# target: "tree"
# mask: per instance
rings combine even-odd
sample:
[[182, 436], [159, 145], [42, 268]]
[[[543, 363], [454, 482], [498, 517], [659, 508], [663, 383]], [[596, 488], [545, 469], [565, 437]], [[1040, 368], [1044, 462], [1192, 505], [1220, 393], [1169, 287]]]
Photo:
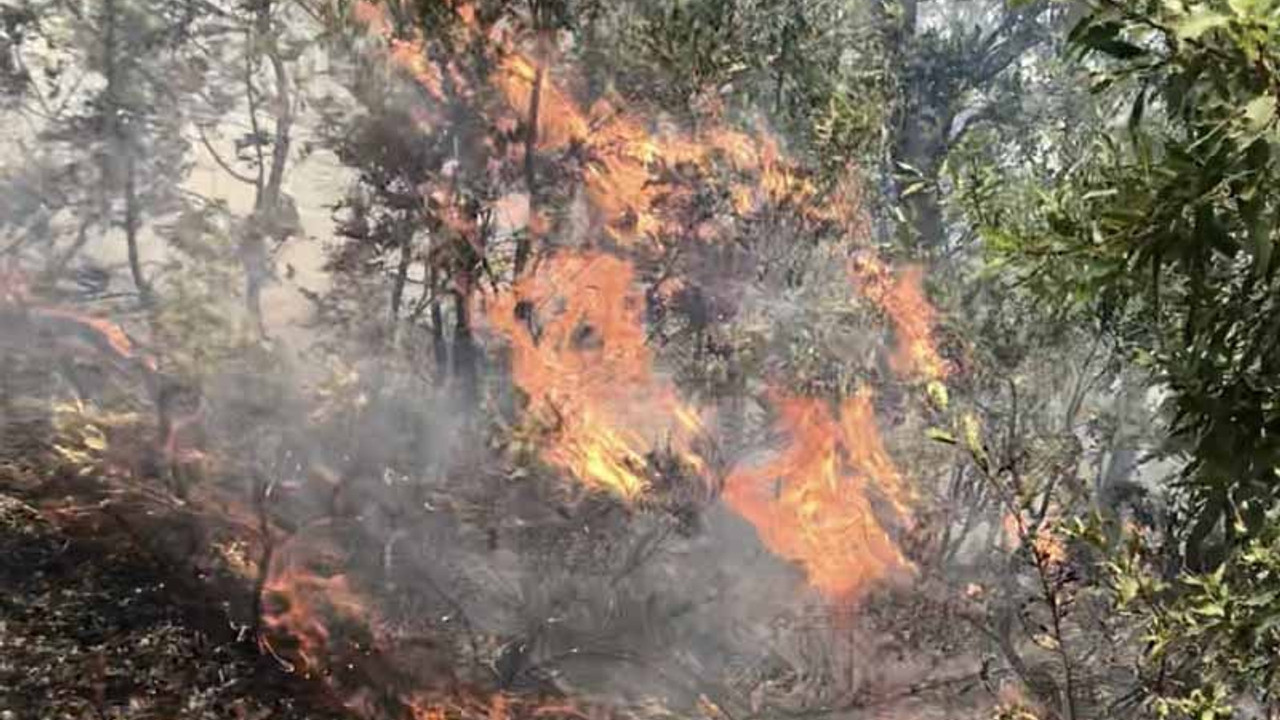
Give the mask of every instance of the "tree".
[[[204, 91], [210, 102], [203, 109], [206, 115], [197, 122], [197, 132], [206, 150], [228, 176], [253, 188], [252, 208], [237, 229], [239, 254], [244, 271], [244, 303], [262, 338], [267, 336], [261, 305], [262, 291], [274, 276], [273, 257], [283, 243], [297, 234], [299, 220], [295, 204], [284, 185], [294, 149], [293, 129], [305, 100], [296, 63], [310, 41], [303, 31], [309, 19], [299, 8], [272, 0], [253, 0], [227, 7], [206, 3], [205, 11], [217, 18], [216, 38], [240, 38], [240, 43], [228, 42], [205, 50], [202, 61], [211, 65], [217, 79]], [[234, 155], [230, 158], [216, 147], [210, 134], [219, 117], [229, 114], [237, 119], [242, 116], [248, 131], [234, 139]]]
[[[9, 251], [37, 251], [45, 256], [44, 284], [55, 286], [85, 248], [117, 229], [123, 230], [126, 265], [141, 306], [152, 306], [155, 282], [144, 265], [140, 236], [149, 224], [176, 214], [185, 200], [178, 189], [187, 169], [189, 147], [181, 131], [186, 109], [178, 98], [200, 75], [184, 62], [185, 40], [195, 30], [196, 20], [183, 5], [129, 0], [101, 0], [76, 13], [63, 13], [61, 8], [25, 6], [25, 14], [14, 9], [10, 17], [15, 40], [25, 38], [20, 29], [25, 26], [41, 41], [43, 51], [15, 46], [11, 59], [23, 79], [16, 114], [27, 121], [40, 142], [39, 161], [23, 167], [23, 174], [12, 176], [18, 198], [34, 192], [40, 196], [36, 206], [16, 207], [5, 221], [26, 235], [12, 244]], [[102, 293], [105, 281], [85, 282], [85, 291]], [[43, 62], [43, 71], [34, 75], [27, 66]]]
[[1274, 399], [1280, 389], [1280, 331], [1275, 312], [1280, 293], [1273, 250], [1277, 240], [1277, 101], [1280, 23], [1268, 2], [1117, 3], [1091, 2], [1089, 15], [1072, 31], [1071, 41], [1095, 71], [1098, 88], [1128, 103], [1128, 127], [1103, 134], [1027, 218], [993, 227], [994, 248], [1026, 277], [1033, 291], [1049, 301], [1096, 312], [1166, 395], [1169, 424], [1168, 454], [1186, 460], [1178, 483], [1170, 488], [1176, 511], [1168, 534], [1138, 545], [1145, 548], [1117, 565], [1116, 585], [1122, 603], [1148, 624], [1156, 645], [1150, 650], [1146, 692], [1166, 711], [1201, 717], [1224, 717], [1232, 696], [1274, 703], [1273, 677], [1266, 673], [1276, 636], [1266, 619], [1274, 610], [1275, 588], [1264, 571], [1274, 534], [1280, 419]]

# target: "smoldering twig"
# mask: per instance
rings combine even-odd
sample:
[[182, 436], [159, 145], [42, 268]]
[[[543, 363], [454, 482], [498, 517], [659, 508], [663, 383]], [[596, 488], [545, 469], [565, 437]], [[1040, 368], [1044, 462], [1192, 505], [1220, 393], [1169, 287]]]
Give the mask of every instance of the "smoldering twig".
[[274, 537], [267, 505], [275, 485], [274, 481], [264, 483], [259, 479], [258, 488], [255, 494], [255, 509], [257, 513], [262, 546], [262, 551], [259, 558], [258, 571], [254, 581], [251, 620], [251, 635], [261, 643], [264, 608], [264, 597], [267, 583], [269, 579], [275, 551]]

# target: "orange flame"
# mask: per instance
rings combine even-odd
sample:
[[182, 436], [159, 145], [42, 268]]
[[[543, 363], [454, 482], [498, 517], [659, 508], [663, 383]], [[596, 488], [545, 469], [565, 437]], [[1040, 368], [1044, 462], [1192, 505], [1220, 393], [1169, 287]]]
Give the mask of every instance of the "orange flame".
[[[700, 471], [703, 467], [689, 447], [701, 424], [697, 413], [683, 403], [671, 383], [654, 371], [630, 260], [581, 251], [553, 256], [486, 307], [487, 323], [511, 345], [513, 379], [530, 397], [531, 411], [557, 427], [542, 457], [588, 486], [634, 501], [647, 489], [645, 456], [665, 438]], [[818, 400], [786, 397], [778, 403], [792, 443], [768, 466], [732, 475], [725, 500], [759, 529], [762, 540], [776, 553], [803, 564], [814, 587], [833, 598], [848, 598], [870, 582], [909, 565], [880, 521], [873, 499], [873, 487], [895, 521], [905, 517], [910, 494], [885, 450], [874, 421], [869, 394], [865, 390], [844, 402], [837, 418]], [[808, 222], [832, 224], [849, 237], [857, 237], [867, 222], [851, 175], [828, 192], [787, 158], [776, 139], [764, 131], [755, 136], [714, 125], [695, 133], [653, 132], [652, 124], [608, 99], [585, 110], [557, 84], [548, 62], [543, 62], [537, 128], [538, 150], [548, 152], [578, 146], [585, 161], [580, 178], [591, 206], [611, 240], [627, 248], [666, 228], [658, 199], [672, 189], [652, 181], [660, 167], [690, 166], [701, 172], [727, 170], [729, 202], [740, 216], [755, 212], [769, 203], [788, 205]], [[893, 323], [899, 343], [892, 364], [904, 376], [940, 379], [946, 370], [931, 341], [933, 311], [920, 287], [921, 273], [913, 269], [895, 277], [875, 258], [851, 265], [856, 288], [885, 311]], [[509, 121], [526, 116], [540, 65], [507, 37], [493, 34], [503, 59], [490, 80], [504, 99]], [[396, 54], [390, 59], [431, 91], [440, 86], [434, 72]], [[521, 300], [537, 310], [517, 317]], [[461, 17], [473, 33], [477, 26]]]
[[[268, 602], [263, 615], [264, 627], [270, 632], [262, 637], [265, 649], [287, 666], [300, 665], [290, 668], [310, 673], [321, 671], [327, 666], [332, 649], [330, 627], [336, 622], [344, 621], [357, 623], [364, 628], [375, 625], [370, 621], [371, 609], [368, 602], [356, 591], [345, 574], [323, 575], [299, 560], [293, 552], [278, 554], [263, 588], [263, 595]], [[296, 646], [291, 653], [278, 653], [269, 643], [269, 636], [288, 637]]]
[[[565, 469], [590, 487], [606, 490], [626, 500], [636, 500], [646, 489], [645, 455], [664, 439], [684, 450], [702, 423], [696, 412], [680, 403], [673, 386], [654, 372], [652, 353], [646, 342], [641, 316], [643, 300], [636, 291], [631, 263], [605, 254], [565, 254], [556, 257], [519, 282], [515, 292], [498, 295], [486, 310], [487, 321], [511, 343], [513, 380], [531, 394], [531, 411], [558, 426], [543, 455], [551, 464]], [[531, 331], [516, 314], [517, 297], [535, 306], [541, 327]]]
[[154, 361], [148, 357], [140, 357], [133, 342], [120, 326], [108, 320], [67, 309], [50, 307], [32, 308], [35, 316], [64, 321], [84, 326], [103, 345], [120, 358], [126, 360], [142, 360], [150, 369], [155, 370]]
[[[899, 520], [905, 515], [911, 495], [884, 448], [875, 424], [870, 391], [863, 390], [843, 402], [837, 418], [823, 401], [811, 398], [783, 397], [778, 402], [782, 428], [790, 435], [790, 442], [774, 461], [758, 468], [736, 472], [728, 480], [725, 492], [726, 502], [756, 527], [764, 543], [776, 554], [802, 564], [812, 586], [831, 599], [852, 599], [862, 587], [910, 566], [878, 517], [882, 513]], [[872, 494], [886, 506], [878, 513]]]
[[38, 322], [44, 322], [56, 327], [60, 327], [87, 340], [94, 346], [119, 360], [129, 363], [137, 363], [150, 372], [156, 372], [158, 368], [155, 358], [141, 352], [121, 326], [107, 319], [69, 309], [49, 306], [34, 306], [27, 309], [31, 318]]
[[891, 363], [895, 372], [905, 377], [939, 380], [945, 378], [948, 370], [933, 341], [936, 312], [926, 296], [922, 286], [923, 270], [915, 266], [906, 268], [895, 277], [887, 266], [877, 258], [864, 256], [851, 261], [849, 271], [862, 294], [876, 304], [888, 315], [896, 333], [896, 347]]

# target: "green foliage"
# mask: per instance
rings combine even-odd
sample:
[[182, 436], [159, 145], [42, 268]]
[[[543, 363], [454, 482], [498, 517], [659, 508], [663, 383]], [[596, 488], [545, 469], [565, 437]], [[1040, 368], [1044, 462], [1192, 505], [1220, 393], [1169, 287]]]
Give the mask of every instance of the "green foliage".
[[741, 27], [734, 0], [717, 0], [713, 2], [681, 2], [665, 3], [649, 10], [636, 36], [650, 58], [657, 66], [661, 75], [673, 79], [673, 90], [687, 100], [707, 87], [717, 87], [732, 80], [735, 75], [748, 67], [741, 40], [735, 36]]
[[78, 402], [56, 404], [53, 408], [55, 437], [52, 447], [63, 462], [77, 474], [83, 476], [99, 471], [102, 454], [107, 450], [108, 442], [106, 436], [94, 421], [88, 408]]
[[[1082, 159], [1055, 177], [1053, 189], [1029, 192], [1035, 203], [1022, 211], [989, 211], [984, 220], [988, 249], [1001, 272], [1016, 274], [1018, 286], [1053, 307], [1098, 318], [1167, 392], [1172, 450], [1187, 460], [1174, 494], [1178, 510], [1172, 539], [1156, 562], [1118, 561], [1111, 566], [1116, 599], [1148, 627], [1151, 706], [1161, 717], [1226, 718], [1236, 692], [1270, 700], [1274, 690], [1276, 596], [1277, 470], [1280, 465], [1280, 293], [1275, 246], [1280, 240], [1280, 133], [1275, 111], [1280, 91], [1280, 8], [1273, 2], [1107, 2], [1091, 3], [1091, 12], [1070, 34], [1072, 46], [1090, 69], [1103, 102], [1123, 101], [1125, 124], [1096, 137]], [[1193, 570], [1174, 582], [1164, 572], [1173, 562]]]
[[51, 447], [64, 470], [83, 477], [102, 474], [109, 471], [109, 466], [114, 447], [111, 439], [118, 433], [136, 432], [142, 418], [134, 412], [114, 412], [78, 399], [73, 399], [65, 402], [56, 402], [51, 406], [53, 423]]
[[872, 76], [866, 85], [833, 91], [827, 99], [825, 106], [817, 109], [812, 126], [814, 153], [828, 168], [842, 170], [854, 161], [873, 156], [883, 136], [883, 128], [888, 119], [887, 108], [891, 107], [892, 95], [888, 85], [878, 76]]
[[1118, 610], [1141, 624], [1148, 651], [1142, 667], [1151, 705], [1159, 717], [1220, 718], [1231, 717], [1232, 689], [1242, 689], [1264, 701], [1274, 701], [1280, 680], [1274, 660], [1280, 648], [1280, 514], [1273, 510], [1268, 516], [1266, 529], [1210, 573], [1188, 573], [1170, 581], [1162, 580], [1157, 568], [1163, 554], [1142, 534], [1129, 532], [1126, 547], [1112, 553], [1116, 559], [1107, 564], [1108, 578]]
[[174, 248], [183, 254], [183, 262], [175, 263], [162, 288], [166, 300], [155, 309], [153, 330], [162, 342], [166, 370], [192, 381], [202, 381], [221, 372], [226, 363], [244, 358], [246, 352], [258, 344], [249, 319], [233, 302], [239, 297], [227, 289], [239, 286], [239, 269], [228, 240], [214, 222], [221, 214], [216, 210], [205, 212], [191, 211], [182, 215], [168, 231]]
[[1119, 60], [1101, 65], [1099, 87], [1134, 87], [1128, 139], [1112, 136], [1098, 139], [1092, 158], [1071, 172], [1040, 203], [1033, 220], [1016, 232], [1001, 227], [990, 233], [993, 251], [1028, 273], [1034, 289], [1063, 303], [1088, 304], [1147, 356], [1171, 392], [1175, 438], [1192, 459], [1187, 471], [1188, 538], [1192, 562], [1211, 562], [1223, 548], [1238, 544], [1229, 512], [1238, 513], [1247, 533], [1257, 530], [1274, 499], [1274, 471], [1280, 463], [1280, 410], [1274, 401], [1280, 380], [1277, 265], [1272, 251], [1278, 239], [1280, 136], [1274, 115], [1279, 43], [1280, 20], [1262, 5], [1193, 3], [1185, 6], [1159, 5], [1146, 14], [1119, 4], [1104, 4], [1073, 32], [1073, 39], [1084, 51]]
[[[596, 59], [616, 73], [620, 90], [636, 101], [654, 104], [665, 111], [696, 116], [726, 110], [763, 115], [797, 147], [811, 152], [814, 159], [841, 170], [852, 160], [870, 158], [877, 145], [883, 142], [892, 102], [893, 80], [878, 29], [862, 4], [839, 0], [789, 0], [781, 4], [750, 0], [664, 0], [646, 3], [618, 3], [611, 11], [613, 45]], [[607, 42], [601, 30], [600, 44]]]

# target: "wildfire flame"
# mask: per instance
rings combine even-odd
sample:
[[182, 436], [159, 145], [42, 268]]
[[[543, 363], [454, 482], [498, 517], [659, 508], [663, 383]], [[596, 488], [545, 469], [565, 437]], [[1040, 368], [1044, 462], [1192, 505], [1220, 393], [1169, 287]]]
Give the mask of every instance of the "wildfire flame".
[[764, 466], [735, 473], [726, 484], [725, 497], [731, 506], [757, 528], [762, 539], [776, 554], [802, 564], [813, 587], [832, 599], [850, 599], [863, 587], [909, 565], [882, 523], [871, 498], [877, 494], [891, 516], [901, 521], [906, 515], [911, 494], [886, 452], [876, 429], [870, 391], [863, 390], [843, 402], [836, 416], [823, 401], [814, 398], [782, 397], [777, 400], [781, 427], [790, 435], [789, 443], [776, 459]]
[[[271, 573], [263, 588], [264, 596], [270, 604], [264, 613], [264, 626], [269, 632], [260, 641], [270, 643], [269, 637], [288, 637], [295, 645], [291, 653], [280, 653], [268, 644], [263, 647], [293, 671], [316, 672], [326, 667], [331, 651], [331, 627], [334, 622], [345, 620], [363, 625], [368, 625], [369, 604], [352, 586], [348, 577], [343, 574], [324, 576], [297, 562], [279, 559], [271, 566]], [[287, 656], [294, 656], [302, 667], [293, 667], [294, 663]]]
[[105, 318], [95, 316], [67, 308], [54, 306], [35, 301], [27, 276], [16, 264], [11, 263], [0, 269], [0, 311], [16, 310], [31, 320], [59, 329], [69, 329], [116, 359], [130, 363], [139, 363], [153, 373], [156, 369], [155, 359], [141, 352], [121, 326]]
[[860, 292], [883, 310], [889, 317], [897, 336], [895, 352], [891, 360], [892, 369], [901, 376], [929, 380], [940, 380], [946, 377], [947, 367], [938, 352], [932, 338], [936, 314], [923, 289], [923, 270], [916, 266], [908, 267], [896, 275], [879, 259], [868, 256], [859, 256], [849, 263], [849, 273]]
[[[551, 256], [512, 289], [493, 298], [484, 311], [490, 327], [510, 343], [514, 381], [529, 395], [532, 411], [556, 427], [542, 457], [588, 486], [634, 501], [646, 492], [645, 456], [664, 438], [701, 469], [689, 446], [701, 423], [697, 412], [682, 402], [671, 383], [654, 370], [654, 358], [646, 342], [633, 265], [625, 258], [583, 250]], [[766, 131], [750, 135], [710, 122], [699, 133], [650, 132], [651, 124], [616, 101], [602, 100], [586, 110], [555, 82], [547, 51], [536, 60], [507, 34], [494, 29], [489, 40], [502, 50], [500, 64], [489, 80], [505, 99], [510, 123], [526, 117], [538, 86], [537, 149], [545, 153], [579, 146], [585, 159], [580, 180], [605, 233], [624, 250], [642, 248], [644, 239], [665, 228], [658, 197], [671, 190], [652, 182], [656, 169], [687, 165], [704, 172], [726, 168], [733, 211], [743, 216], [771, 203], [785, 203], [807, 221], [833, 224], [852, 238], [865, 224], [851, 176], [827, 193], [795, 165]], [[882, 510], [902, 522], [911, 496], [883, 446], [867, 390], [847, 399], [835, 415], [819, 400], [777, 394], [782, 426], [791, 441], [774, 462], [730, 476], [724, 495], [729, 505], [755, 525], [772, 552], [803, 564], [814, 587], [831, 598], [849, 598], [869, 582], [909, 565], [879, 519]], [[943, 378], [946, 369], [931, 341], [934, 312], [923, 293], [919, 269], [895, 275], [873, 256], [850, 264], [853, 287], [882, 309], [892, 321], [898, 342], [892, 365], [903, 377]], [[422, 63], [420, 42], [409, 52], [401, 40], [388, 60], [438, 96], [441, 72]], [[377, 30], [381, 9], [365, 4], [360, 11]], [[458, 13], [467, 32], [479, 33], [472, 13]], [[522, 302], [535, 312], [518, 313]]]
[[48, 306], [37, 306], [29, 309], [34, 318], [68, 325], [79, 326], [95, 345], [102, 347], [121, 360], [141, 363], [149, 370], [154, 372], [157, 368], [154, 358], [140, 353], [131, 339], [119, 325], [109, 320], [68, 309]]
[[[644, 330], [643, 301], [631, 259], [601, 252], [576, 249], [548, 256], [510, 290], [485, 299], [484, 320], [510, 346], [513, 381], [529, 395], [529, 413], [551, 425], [541, 457], [585, 485], [635, 503], [649, 491], [649, 457], [657, 449], [671, 450], [710, 485], [709, 469], [694, 447], [704, 428], [704, 414], [682, 399], [671, 380], [658, 371]], [[813, 588], [831, 600], [851, 600], [872, 583], [910, 568], [888, 525], [908, 525], [913, 494], [885, 448], [876, 423], [871, 392], [865, 388], [833, 408], [822, 399], [773, 394], [786, 443], [767, 464], [730, 473], [724, 485], [724, 502], [753, 525], [769, 551], [802, 565]], [[776, 139], [762, 131], [757, 136], [711, 123], [696, 133], [653, 133], [643, 118], [612, 101], [602, 101], [585, 110], [511, 40], [497, 37], [505, 52], [491, 80], [515, 118], [526, 113], [540, 74], [537, 148], [544, 153], [581, 145], [586, 158], [580, 180], [605, 233], [625, 250], [639, 249], [650, 235], [666, 229], [658, 197], [667, 190], [651, 181], [659, 168], [687, 165], [705, 173], [727, 168], [732, 209], [744, 217], [772, 203], [789, 203], [808, 221], [834, 224], [852, 236], [864, 221], [851, 178], [832, 191], [821, 189], [786, 156]], [[295, 669], [320, 674], [333, 661], [337, 623], [348, 622], [366, 629], [377, 627], [376, 611], [351, 575], [321, 573], [291, 552], [277, 552], [263, 586], [264, 649]], [[905, 377], [943, 378], [947, 369], [932, 343], [934, 312], [921, 288], [922, 272], [914, 268], [895, 275], [881, 260], [866, 256], [849, 265], [854, 288], [890, 316], [898, 340], [893, 368]], [[390, 42], [387, 61], [416, 79], [431, 98], [445, 99], [447, 86], [463, 85], [455, 70], [428, 62], [420, 39]], [[119, 357], [155, 366], [117, 325], [66, 309], [33, 308], [47, 319], [79, 324]], [[413, 718], [440, 720], [454, 713], [506, 720], [513, 712], [501, 695], [462, 709], [425, 694], [403, 698]], [[447, 193], [436, 196], [447, 228], [471, 241], [478, 255], [485, 254], [472, 219], [457, 212], [455, 199]], [[375, 33], [390, 33], [382, 7], [360, 2], [355, 12]], [[533, 708], [532, 717], [589, 717], [569, 705]], [[23, 296], [0, 276], [0, 301]], [[474, 17], [462, 7], [458, 17], [474, 32]], [[289, 637], [288, 649], [272, 646], [272, 638]], [[424, 124], [440, 120], [435, 113], [418, 114]], [[360, 641], [378, 644], [387, 636], [368, 635]], [[247, 560], [240, 569], [247, 574], [260, 569]], [[176, 453], [172, 434], [165, 447]], [[341, 557], [325, 564], [342, 567]], [[428, 186], [423, 194], [444, 192]]]
[[[487, 309], [488, 322], [511, 342], [513, 380], [531, 394], [531, 411], [557, 425], [543, 457], [591, 487], [609, 491], [629, 501], [639, 498], [647, 487], [645, 454], [663, 437], [692, 458], [688, 443], [702, 424], [696, 412], [679, 401], [673, 386], [655, 373], [652, 352], [646, 342], [641, 315], [644, 299], [637, 293], [631, 263], [606, 254], [562, 254], [519, 282], [515, 292], [499, 295]], [[536, 307], [541, 328], [529, 329], [515, 312], [518, 297]]]

